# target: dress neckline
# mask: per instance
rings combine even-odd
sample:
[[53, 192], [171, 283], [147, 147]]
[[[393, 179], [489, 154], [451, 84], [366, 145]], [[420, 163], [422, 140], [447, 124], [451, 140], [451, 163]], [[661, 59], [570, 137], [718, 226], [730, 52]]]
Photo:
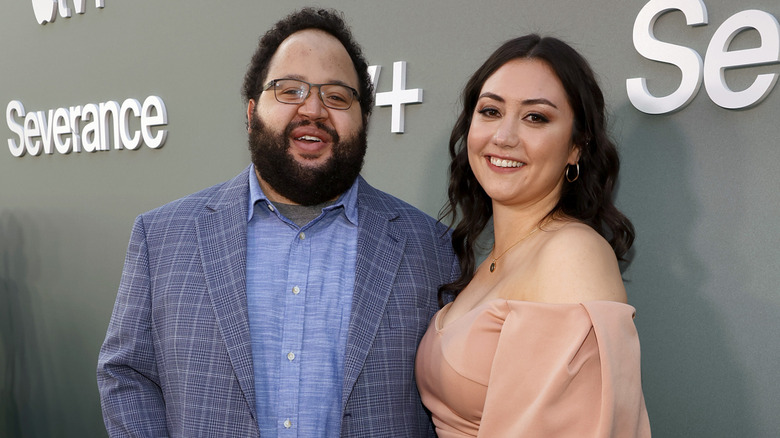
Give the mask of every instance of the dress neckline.
[[449, 327], [454, 323], [456, 323], [471, 313], [489, 306], [496, 301], [501, 301], [506, 302], [510, 300], [502, 298], [492, 298], [470, 309], [463, 314], [448, 323], [446, 327], [441, 327], [441, 319], [448, 313], [451, 306], [452, 302], [448, 303], [437, 313], [435, 321], [435, 327], [437, 332], [442, 332], [445, 328]]
[[491, 305], [497, 301], [507, 303], [517, 303], [514, 305], [526, 305], [530, 307], [562, 307], [580, 306], [585, 303], [596, 302], [602, 302], [611, 303], [620, 306], [627, 306], [635, 308], [629, 304], [616, 301], [606, 300], [593, 300], [576, 303], [550, 303], [535, 301], [517, 300], [498, 297], [489, 299], [472, 308], [448, 323], [446, 327], [441, 327], [441, 319], [448, 313], [453, 302], [449, 302], [439, 310], [435, 316], [434, 323], [434, 327], [437, 333], [444, 331], [444, 330], [473, 312], [483, 309]]

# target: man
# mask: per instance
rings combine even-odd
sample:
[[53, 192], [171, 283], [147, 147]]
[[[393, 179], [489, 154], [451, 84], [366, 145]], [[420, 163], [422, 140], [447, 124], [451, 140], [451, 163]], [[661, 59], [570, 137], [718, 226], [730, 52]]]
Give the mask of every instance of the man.
[[334, 11], [303, 9], [281, 20], [261, 39], [244, 82], [252, 164], [235, 178], [141, 215], [134, 224], [117, 299], [97, 368], [104, 420], [111, 436], [344, 437], [406, 437], [433, 436], [431, 422], [419, 399], [413, 376], [415, 349], [437, 307], [437, 287], [456, 278], [458, 268], [445, 227], [414, 208], [369, 186], [359, 175], [366, 149], [366, 128], [374, 99], [365, 61], [343, 20]]

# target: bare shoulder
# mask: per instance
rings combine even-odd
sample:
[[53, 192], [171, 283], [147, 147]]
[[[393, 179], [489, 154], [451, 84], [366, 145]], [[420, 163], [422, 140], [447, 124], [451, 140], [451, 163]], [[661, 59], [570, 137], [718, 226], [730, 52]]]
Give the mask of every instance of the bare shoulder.
[[541, 301], [564, 303], [576, 303], [595, 300], [605, 300], [626, 302], [626, 295], [616, 256], [608, 242], [599, 234], [589, 226], [578, 222], [559, 222], [552, 225], [544, 234], [544, 238], [540, 239], [537, 257], [537, 287], [535, 292]]

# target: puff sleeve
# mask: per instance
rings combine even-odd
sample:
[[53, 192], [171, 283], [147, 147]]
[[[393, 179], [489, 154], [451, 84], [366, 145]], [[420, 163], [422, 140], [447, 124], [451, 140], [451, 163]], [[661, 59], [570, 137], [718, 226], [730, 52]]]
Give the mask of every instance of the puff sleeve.
[[551, 304], [507, 301], [508, 310], [501, 331], [491, 369], [478, 437], [587, 437], [610, 438], [650, 437], [650, 428], [641, 385], [639, 339], [633, 320], [635, 309], [629, 305], [607, 301], [595, 301], [578, 304]]

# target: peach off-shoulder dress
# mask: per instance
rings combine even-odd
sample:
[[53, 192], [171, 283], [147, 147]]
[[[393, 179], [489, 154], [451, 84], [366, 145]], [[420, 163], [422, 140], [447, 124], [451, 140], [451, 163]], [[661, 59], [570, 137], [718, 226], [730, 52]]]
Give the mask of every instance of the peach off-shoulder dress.
[[416, 379], [424, 405], [431, 411], [438, 436], [442, 438], [483, 437], [582, 437], [617, 438], [650, 437], [650, 428], [641, 385], [639, 340], [633, 320], [635, 309], [630, 305], [609, 301], [592, 301], [579, 304], [555, 304], [499, 299], [488, 301], [441, 327], [441, 320], [449, 308], [449, 303], [435, 315], [419, 347], [416, 362]]

